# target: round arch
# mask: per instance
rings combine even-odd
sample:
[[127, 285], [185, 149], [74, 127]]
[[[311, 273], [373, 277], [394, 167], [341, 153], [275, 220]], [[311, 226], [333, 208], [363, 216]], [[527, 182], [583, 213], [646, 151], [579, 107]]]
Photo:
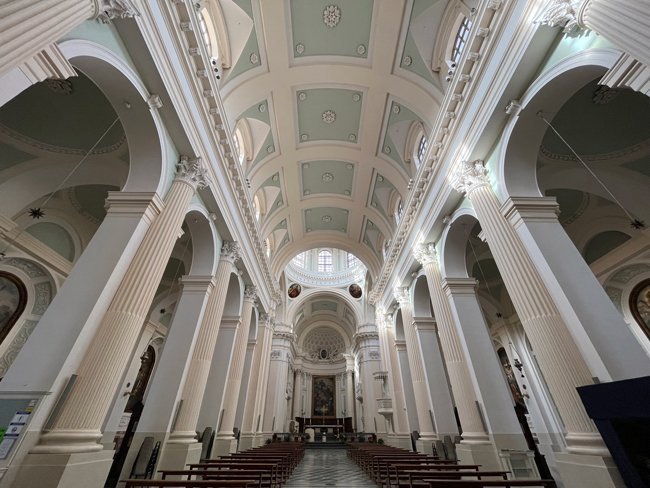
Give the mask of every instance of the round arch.
[[155, 109], [150, 109], [148, 102], [151, 96], [142, 81], [127, 63], [113, 52], [98, 44], [87, 40], [71, 40], [62, 42], [59, 46], [62, 52], [75, 68], [81, 71], [99, 87], [111, 104], [119, 117], [128, 142], [130, 159], [129, 172], [123, 191], [140, 192], [155, 192], [162, 194], [168, 178], [168, 163], [169, 158], [164, 140], [166, 136], [161, 118]]
[[195, 275], [211, 276], [215, 273], [218, 262], [218, 250], [221, 244], [217, 233], [207, 211], [202, 207], [196, 204], [191, 204], [185, 217], [185, 221], [191, 235], [192, 241], [192, 261], [188, 274]]
[[498, 189], [502, 200], [515, 196], [520, 197], [524, 196], [537, 197], [542, 196], [537, 183], [536, 171], [539, 148], [548, 127], [544, 121], [538, 116], [539, 112], [554, 114], [583, 86], [597, 77], [604, 74], [620, 57], [620, 52], [613, 49], [591, 49], [568, 57], [555, 65], [534, 81], [521, 99], [521, 111], [519, 116], [510, 118], [504, 130], [496, 166]]
[[478, 221], [473, 209], [468, 207], [459, 209], [451, 216], [451, 220], [444, 230], [439, 243], [440, 263], [442, 278], [454, 277], [452, 278], [466, 278], [470, 276], [467, 266], [465, 253], [467, 242], [467, 229], [471, 229]]
[[353, 313], [356, 324], [362, 323], [362, 312], [359, 303], [350, 296], [347, 290], [337, 289], [326, 290], [320, 289], [306, 289], [295, 299], [288, 303], [286, 315], [290, 322], [293, 323], [299, 311], [308, 301], [316, 299], [330, 299], [341, 300], [349, 306]]

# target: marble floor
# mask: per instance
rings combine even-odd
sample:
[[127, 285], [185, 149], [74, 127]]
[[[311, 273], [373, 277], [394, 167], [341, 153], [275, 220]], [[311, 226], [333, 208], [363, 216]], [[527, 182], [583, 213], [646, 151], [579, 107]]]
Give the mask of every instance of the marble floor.
[[306, 450], [303, 460], [295, 470], [285, 487], [290, 488], [308, 488], [329, 487], [376, 488], [375, 484], [369, 480], [366, 476], [346, 455], [345, 449], [324, 449], [320, 450]]

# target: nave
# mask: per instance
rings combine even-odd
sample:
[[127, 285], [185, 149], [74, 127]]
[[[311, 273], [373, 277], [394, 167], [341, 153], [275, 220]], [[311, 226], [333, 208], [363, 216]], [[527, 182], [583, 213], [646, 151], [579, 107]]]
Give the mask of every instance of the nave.
[[307, 449], [303, 459], [285, 486], [289, 488], [309, 488], [334, 486], [350, 488], [370, 488], [375, 486], [355, 464], [347, 457], [344, 449]]

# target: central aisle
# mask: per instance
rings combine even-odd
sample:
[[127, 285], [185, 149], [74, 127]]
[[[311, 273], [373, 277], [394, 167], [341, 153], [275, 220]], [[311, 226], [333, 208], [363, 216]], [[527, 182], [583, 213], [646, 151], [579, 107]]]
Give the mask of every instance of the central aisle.
[[357, 465], [347, 457], [345, 449], [307, 449], [301, 462], [294, 472], [285, 486], [287, 488], [314, 488], [336, 486], [340, 487], [365, 488], [376, 488], [375, 484], [370, 481]]

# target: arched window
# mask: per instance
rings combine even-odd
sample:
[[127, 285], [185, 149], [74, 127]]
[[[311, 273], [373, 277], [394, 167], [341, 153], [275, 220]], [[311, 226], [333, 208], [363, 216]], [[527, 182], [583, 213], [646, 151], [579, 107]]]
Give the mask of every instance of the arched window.
[[246, 156], [245, 151], [245, 145], [242, 133], [240, 128], [238, 127], [235, 131], [233, 136], [233, 140], [239, 163], [243, 164]]
[[451, 57], [451, 61], [457, 64], [459, 60], [467, 42], [472, 25], [472, 21], [468, 17], [464, 17], [460, 25], [456, 35], [452, 49]]
[[254, 204], [255, 210], [255, 214], [256, 220], [258, 220], [259, 221], [261, 214], [260, 202], [259, 201], [258, 195], [255, 195], [253, 202]]
[[212, 54], [212, 43], [205, 16], [203, 11], [199, 11], [197, 15], [198, 24], [201, 37], [205, 45], [206, 49], [209, 54]]
[[332, 252], [328, 250], [320, 250], [318, 256], [318, 271], [324, 273], [331, 273], [333, 269], [333, 261]]
[[428, 142], [427, 138], [425, 134], [423, 134], [420, 139], [418, 144], [417, 155], [417, 160], [416, 162], [418, 165], [422, 163], [424, 159], [424, 156], [426, 152], [428, 144]]
[[403, 213], [403, 205], [402, 200], [400, 197], [399, 200], [398, 200], [395, 212], [395, 217], [398, 222], [402, 217]]
[[293, 261], [295, 265], [301, 268], [305, 268], [305, 253], [304, 252], [299, 254], [294, 257]]
[[352, 254], [351, 253], [347, 253], [347, 267], [350, 268], [351, 268], [357, 265], [357, 261], [356, 257]]

